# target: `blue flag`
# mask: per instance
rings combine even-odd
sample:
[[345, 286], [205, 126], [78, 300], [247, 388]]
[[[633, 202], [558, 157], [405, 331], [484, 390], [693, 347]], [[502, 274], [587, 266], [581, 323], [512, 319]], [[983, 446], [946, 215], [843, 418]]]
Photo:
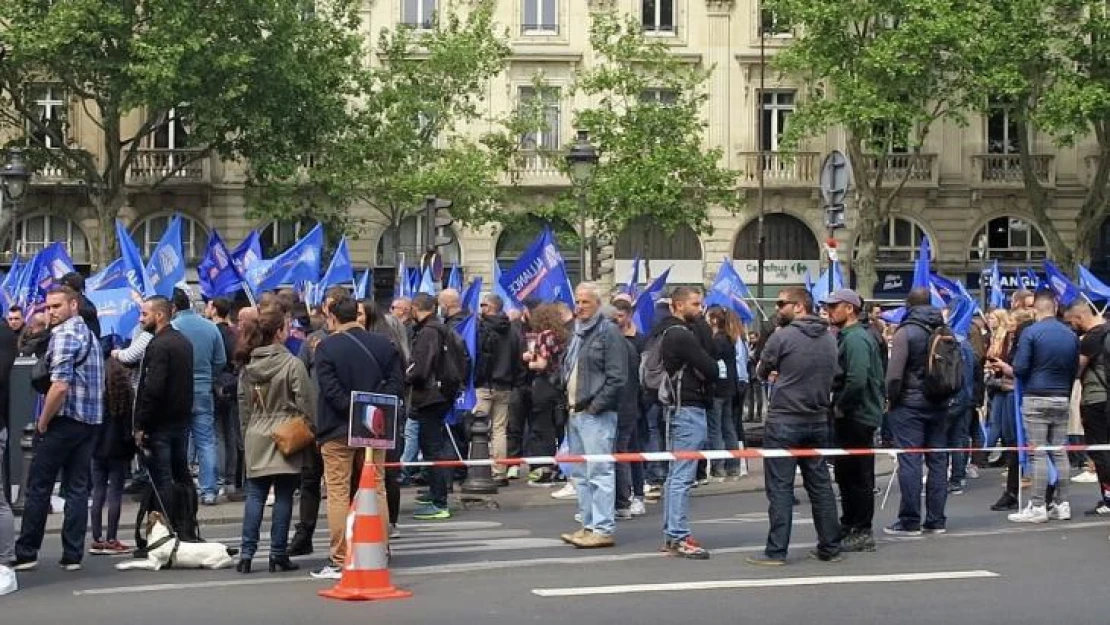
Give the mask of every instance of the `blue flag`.
[[959, 288], [958, 283], [936, 273], [930, 274], [930, 283], [932, 287], [936, 289], [944, 300], [946, 301], [959, 294]]
[[1058, 299], [1063, 306], [1068, 306], [1077, 299], [1082, 297], [1079, 288], [1049, 260], [1044, 260], [1044, 267], [1048, 279], [1048, 284], [1055, 293]]
[[903, 306], [895, 309], [888, 310], [880, 314], [880, 318], [887, 323], [896, 324], [900, 324], [906, 316], [906, 308]]
[[[472, 363], [477, 361], [477, 341], [478, 315], [470, 314], [454, 329], [462, 338]], [[455, 409], [448, 418], [448, 422], [457, 423], [460, 412], [473, 410], [477, 402], [474, 381], [474, 367], [471, 367], [470, 376], [463, 390], [456, 399]]]
[[492, 283], [493, 293], [501, 297], [504, 303], [504, 309], [506, 313], [513, 311], [520, 310], [518, 305], [501, 284], [502, 276], [501, 268], [499, 262], [494, 259], [493, 268], [493, 278]]
[[277, 289], [283, 286], [293, 286], [303, 282], [317, 282], [321, 272], [321, 252], [324, 242], [324, 234], [322, 224], [317, 224], [314, 228], [287, 250], [276, 257], [263, 263], [257, 263], [247, 270], [246, 280], [255, 293]]
[[248, 268], [259, 262], [263, 261], [261, 247], [260, 234], [256, 231], [252, 231], [235, 249], [231, 251], [231, 258], [241, 276], [247, 276]]
[[412, 296], [408, 274], [403, 257], [399, 262], [396, 273], [394, 289], [394, 298], [410, 297]]
[[129, 283], [127, 277], [127, 268], [122, 258], [118, 258], [98, 272], [89, 277], [86, 281], [86, 291], [92, 291], [113, 289], [120, 288], [129, 288]]
[[230, 253], [216, 230], [212, 229], [205, 254], [197, 268], [200, 289], [205, 298], [210, 299], [234, 293], [240, 290], [243, 284], [242, 277], [233, 261]]
[[15, 255], [8, 273], [4, 277], [3, 281], [0, 284], [0, 295], [4, 300], [5, 310], [15, 304], [16, 300], [15, 296], [25, 263], [24, 264], [19, 256]]
[[989, 296], [989, 304], [992, 309], [996, 309], [1005, 308], [1005, 298], [1002, 287], [1001, 276], [999, 268], [998, 261], [994, 260], [992, 268], [990, 289]]
[[96, 306], [101, 327], [101, 334], [105, 337], [114, 335], [124, 339], [130, 338], [139, 320], [140, 307], [134, 291], [128, 286], [120, 288], [104, 289], [92, 291], [87, 291], [86, 295], [90, 300]]
[[142, 261], [141, 255], [134, 242], [121, 222], [116, 220], [116, 232], [127, 281], [130, 287], [142, 297], [146, 298], [155, 295], [150, 278], [145, 265]]
[[930, 245], [927, 237], [922, 237], [919, 252], [914, 264], [914, 271], [912, 289], [924, 288], [930, 291], [932, 305], [942, 309], [945, 305], [944, 300], [932, 280], [931, 265], [932, 254]]
[[1016, 442], [1019, 449], [1018, 454], [1019, 464], [1024, 472], [1028, 472], [1031, 468], [1029, 459], [1029, 455], [1027, 451], [1023, 449], [1026, 445], [1026, 435], [1021, 408], [1023, 401], [1023, 394], [1020, 380], [1015, 379], [1014, 383], [1013, 400], [1013, 418], [1015, 422], [1016, 430]]
[[634, 258], [631, 270], [631, 275], [628, 284], [624, 287], [623, 292], [635, 299], [637, 298], [638, 285], [639, 283], [638, 279], [640, 260], [638, 253]]
[[515, 302], [520, 303], [531, 296], [546, 302], [562, 302], [574, 309], [574, 295], [570, 285], [563, 257], [559, 252], [552, 230], [546, 225], [542, 232], [528, 247], [512, 267], [502, 274], [500, 284]]
[[363, 299], [367, 298], [370, 291], [370, 285], [372, 282], [372, 269], [368, 267], [361, 275], [356, 282], [354, 295], [358, 299]]
[[962, 339], [966, 339], [969, 335], [971, 326], [975, 311], [977, 307], [975, 301], [969, 295], [957, 293], [951, 300], [949, 307], [948, 325], [957, 336]]
[[448, 276], [447, 284], [447, 288], [454, 289], [461, 293], [463, 289], [463, 280], [462, 273], [457, 264], [453, 263]]
[[341, 285], [345, 285], [354, 283], [354, 273], [350, 258], [346, 236], [344, 236], [337, 246], [327, 270], [319, 285], [321, 293], [331, 286]]
[[483, 281], [481, 277], [476, 277], [462, 294], [461, 301], [464, 310], [468, 310], [471, 314], [475, 315], [479, 313], [482, 285], [483, 287]]
[[705, 298], [705, 304], [707, 308], [716, 305], [731, 309], [736, 313], [744, 324], [750, 324], [754, 319], [754, 315], [743, 299], [750, 296], [748, 289], [728, 258], [724, 258], [717, 275]]
[[421, 279], [417, 292], [432, 295], [436, 295], [438, 290], [432, 274], [432, 269], [430, 266], [421, 273]]
[[175, 215], [158, 243], [154, 249], [147, 267], [148, 274], [153, 291], [157, 294], [168, 298], [172, 296], [174, 287], [185, 279], [186, 266], [182, 246], [182, 234], [181, 229], [182, 221], [180, 215]]
[[632, 321], [640, 333], [646, 335], [653, 329], [655, 303], [661, 298], [672, 268], [668, 268], [640, 293], [635, 300]]
[[1097, 278], [1089, 269], [1083, 266], [1078, 266], [1079, 285], [1088, 295], [1091, 299], [1104, 300], [1110, 299], [1110, 287]]
[[[845, 288], [845, 283], [842, 270], [839, 261], [834, 261], [819, 277], [812, 287], [811, 292], [815, 306], [823, 302], [829, 296], [831, 292]], [[832, 290], [830, 292], [829, 281], [830, 270], [832, 272], [833, 280]]]
[[26, 308], [35, 305], [44, 301], [46, 292], [55, 285], [61, 277], [76, 270], [63, 242], [55, 242], [48, 245], [33, 258], [25, 270], [21, 279], [20, 289], [15, 298], [17, 303], [22, 307]]

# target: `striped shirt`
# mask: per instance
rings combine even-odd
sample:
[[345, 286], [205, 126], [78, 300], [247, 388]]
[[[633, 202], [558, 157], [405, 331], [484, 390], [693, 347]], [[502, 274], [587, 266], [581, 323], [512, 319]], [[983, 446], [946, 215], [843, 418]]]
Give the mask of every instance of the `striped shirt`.
[[46, 357], [50, 365], [51, 381], [68, 383], [69, 388], [58, 416], [63, 416], [86, 424], [97, 425], [103, 422], [104, 369], [102, 352], [98, 342], [81, 317], [76, 315], [53, 329]]

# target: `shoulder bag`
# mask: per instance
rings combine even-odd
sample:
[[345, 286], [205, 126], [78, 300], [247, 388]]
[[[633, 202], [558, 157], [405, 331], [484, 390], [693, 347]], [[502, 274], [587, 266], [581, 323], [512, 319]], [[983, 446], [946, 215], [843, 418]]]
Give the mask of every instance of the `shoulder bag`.
[[[270, 437], [276, 448], [286, 457], [292, 456], [302, 451], [315, 441], [315, 434], [306, 416], [301, 414], [293, 414], [274, 427]], [[261, 385], [254, 385], [253, 390], [255, 404], [262, 413], [266, 413]]]

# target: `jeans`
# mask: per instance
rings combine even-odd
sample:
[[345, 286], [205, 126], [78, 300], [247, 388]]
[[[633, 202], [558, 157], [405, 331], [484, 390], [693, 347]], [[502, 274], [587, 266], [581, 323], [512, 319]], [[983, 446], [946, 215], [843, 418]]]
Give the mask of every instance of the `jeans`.
[[166, 509], [162, 511], [169, 519], [173, 505], [173, 483], [192, 484], [187, 461], [187, 434], [185, 429], [173, 429], [150, 433], [145, 444], [148, 452], [145, 462], [151, 477], [151, 484], [157, 491], [160, 500]]
[[[840, 489], [842, 513], [840, 520], [842, 536], [856, 532], [871, 533], [874, 514], [875, 455], [861, 455], [839, 456], [834, 459], [836, 481]], [[835, 445], [844, 449], [871, 449], [874, 438], [875, 428], [844, 418], [834, 421]]]
[[[643, 496], [643, 476], [642, 471], [637, 471], [642, 463], [633, 463], [621, 462], [616, 465], [616, 488], [615, 507], [619, 510], [630, 509], [632, 496]], [[618, 416], [618, 428], [615, 449], [616, 453], [636, 452], [640, 451], [638, 435], [638, 421], [627, 421], [621, 422]]]
[[[1084, 430], [1085, 443], [1090, 445], [1110, 443], [1110, 421], [1107, 414], [1108, 404], [1104, 403], [1081, 405], [1081, 419]], [[1100, 496], [1104, 502], [1108, 500], [1106, 493], [1110, 491], [1110, 452], [1104, 451], [1089, 451], [1088, 454], [1094, 464], [1100, 485]]]
[[[971, 445], [970, 426], [972, 407], [957, 403], [948, 408], [947, 421], [946, 446], [954, 448], [967, 448]], [[966, 477], [969, 452], [950, 452], [951, 469], [949, 476], [949, 484], [956, 486], [962, 485]]]
[[16, 557], [22, 559], [35, 559], [41, 547], [51, 503], [50, 499], [57, 476], [62, 472], [62, 490], [66, 496], [62, 532], [63, 559], [70, 562], [81, 562], [83, 554], [88, 515], [89, 479], [91, 456], [98, 426], [85, 424], [65, 417], [56, 417], [51, 420], [46, 433], [37, 437], [33, 458], [29, 467], [20, 535], [15, 544]]
[[266, 499], [272, 486], [274, 491], [274, 503], [271, 515], [271, 531], [270, 558], [286, 556], [289, 531], [292, 517], [293, 493], [299, 483], [299, 474], [278, 474], [246, 479], [245, 485], [245, 502], [242, 531], [241, 552], [241, 559], [246, 560], [252, 559], [257, 550]]
[[[1026, 436], [1026, 446], [1063, 445], [1067, 439], [1067, 429], [1069, 417], [1068, 407], [1069, 397], [1035, 397], [1027, 396], [1023, 398], [1021, 409]], [[1067, 454], [1059, 451], [1029, 452], [1029, 461], [1032, 466], [1030, 492], [1030, 502], [1035, 506], [1042, 506], [1046, 505], [1045, 487], [1052, 484], [1052, 474], [1055, 473], [1055, 501], [1067, 503], [1070, 472], [1070, 465]], [[1048, 463], [1039, 458], [1043, 453], [1047, 457]]]
[[[716, 450], [726, 449], [733, 450], [740, 448], [737, 432], [737, 423], [734, 418], [733, 407], [733, 396], [726, 397], [714, 397], [710, 408], [707, 412], [707, 444], [709, 449]], [[739, 470], [739, 460], [716, 460], [711, 463], [711, 473], [718, 476], [724, 475], [730, 470], [735, 472]]]
[[[653, 452], [659, 452], [666, 451], [665, 428], [663, 423], [664, 413], [663, 407], [656, 401], [650, 401], [645, 414], [647, 428], [646, 451]], [[649, 462], [645, 468], [645, 478], [647, 482], [658, 485], [663, 483], [666, 479], [668, 463], [664, 462]]]
[[[117, 459], [99, 459], [93, 458], [91, 463], [92, 489], [92, 506], [90, 510], [90, 518], [91, 534], [94, 541], [104, 539], [110, 541], [117, 539], [125, 477], [128, 467], [128, 461]], [[102, 534], [102, 514], [106, 503], [108, 509], [107, 532]]]
[[[947, 440], [947, 408], [930, 409], [900, 406], [890, 412], [890, 425], [895, 444], [901, 448], [932, 449], [945, 447]], [[897, 474], [901, 497], [898, 520], [904, 529], [916, 530], [922, 527], [921, 504], [923, 453], [901, 454], [898, 459]], [[945, 508], [947, 496], [947, 485], [948, 453], [927, 453], [924, 460], [928, 469], [928, 478], [926, 484], [926, 504], [925, 526], [930, 529], [940, 529], [946, 526]]]
[[193, 402], [191, 429], [192, 438], [196, 451], [199, 468], [199, 476], [200, 496], [207, 498], [217, 497], [218, 493], [217, 458], [214, 407], [214, 397], [209, 393], [194, 393]]
[[[682, 460], [673, 461], [664, 488], [664, 503], [663, 508], [664, 524], [663, 531], [666, 538], [675, 541], [686, 538], [691, 533], [688, 522], [689, 504], [689, 494], [694, 482], [698, 461]], [[681, 406], [672, 412], [670, 431], [670, 446], [673, 451], [696, 451], [702, 449], [706, 441], [707, 428], [705, 408], [691, 406]]]
[[[419, 447], [425, 461], [449, 460], [454, 459], [454, 452], [448, 442], [444, 417], [450, 407], [446, 402], [421, 408], [411, 415], [419, 424]], [[447, 467], [431, 467], [428, 472], [428, 481], [429, 495], [433, 504], [440, 508], [448, 508], [448, 493], [451, 481], [452, 469]]]
[[[572, 474], [577, 490], [578, 510], [582, 517], [582, 526], [596, 534], [611, 535], [615, 532], [615, 473], [614, 464], [610, 462], [578, 463], [573, 465]], [[568, 450], [572, 455], [613, 453], [617, 430], [617, 413], [609, 411], [594, 415], [586, 413], [575, 413], [570, 416], [567, 432]]]
[[243, 444], [237, 403], [232, 402], [218, 407], [216, 417], [216, 430], [218, 446], [218, 467], [220, 476], [228, 486], [239, 488], [243, 487]]
[[[476, 392], [477, 401], [474, 412], [490, 415], [491, 423], [491, 458], [499, 459], [508, 457], [507, 452], [507, 435], [509, 416], [510, 391], [490, 388], [478, 388]], [[492, 474], [494, 479], [504, 478], [506, 473], [506, 466], [497, 464], [492, 467]]]
[[[401, 461], [408, 463], [415, 462], [418, 458], [420, 454], [419, 439], [419, 422], [411, 415], [405, 420], [403, 433], [404, 443]], [[402, 471], [409, 475], [414, 475], [419, 473], [419, 469], [413, 469], [407, 468]]]
[[299, 520], [296, 526], [295, 540], [305, 540], [310, 542], [316, 528], [321, 501], [321, 485], [324, 469], [324, 464], [318, 447], [313, 445], [305, 451], [305, 461], [301, 468], [300, 482]]
[[[764, 462], [765, 488], [769, 503], [769, 531], [764, 554], [769, 558], [786, 560], [792, 528], [795, 470], [800, 467], [804, 486], [811, 503], [811, 511], [818, 539], [817, 550], [822, 557], [832, 557], [840, 553], [840, 530], [837, 518], [836, 502], [827, 465], [823, 457], [767, 458]], [[827, 424], [823, 419], [819, 422], [801, 424], [768, 422], [765, 426], [764, 449], [827, 448], [829, 433]]]
[[[0, 492], [0, 564], [7, 564], [14, 560], [15, 536], [14, 516], [7, 497], [7, 491]], [[7, 468], [7, 438], [8, 428], [0, 428], [0, 467]]]

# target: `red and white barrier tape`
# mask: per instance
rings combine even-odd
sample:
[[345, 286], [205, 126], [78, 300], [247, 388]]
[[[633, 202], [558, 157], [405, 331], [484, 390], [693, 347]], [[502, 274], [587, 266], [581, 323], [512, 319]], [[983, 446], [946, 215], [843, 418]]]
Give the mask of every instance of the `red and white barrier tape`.
[[1110, 444], [1069, 444], [1032, 447], [1020, 447], [1010, 446], [975, 448], [880, 448], [858, 449], [828, 448], [793, 449], [759, 449], [683, 451], [663, 452], [634, 452], [605, 454], [546, 456], [477, 460], [462, 460], [395, 462], [385, 464], [386, 468], [419, 467], [465, 467], [569, 464], [594, 463], [622, 463], [743, 459], [866, 456], [895, 456], [907, 454], [995, 452], [1018, 451], [1035, 452], [1066, 451], [1110, 451]]

